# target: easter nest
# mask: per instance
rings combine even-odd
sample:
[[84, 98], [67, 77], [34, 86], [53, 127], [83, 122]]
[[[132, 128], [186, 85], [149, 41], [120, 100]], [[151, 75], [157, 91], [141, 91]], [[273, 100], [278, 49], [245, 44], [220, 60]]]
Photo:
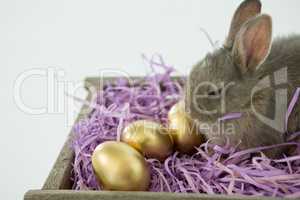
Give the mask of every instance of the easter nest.
[[[197, 147], [194, 154], [188, 155], [175, 152], [163, 162], [152, 158], [145, 159], [150, 166], [151, 179], [149, 191], [158, 192], [196, 193], [219, 194], [238, 194], [242, 195], [284, 197], [300, 197], [300, 144], [291, 142], [267, 147], [261, 147], [239, 151], [236, 147], [229, 144], [223, 146], [213, 145], [208, 141]], [[135, 81], [129, 84], [128, 79], [120, 78], [113, 82], [105, 83], [103, 89], [94, 94], [91, 102], [83, 102], [93, 109], [86, 117], [74, 125], [74, 137], [72, 145], [75, 155], [72, 172], [73, 190], [102, 190], [93, 171], [91, 160], [91, 156], [95, 148], [104, 141], [119, 141], [121, 132], [125, 126], [134, 121], [143, 119], [155, 121], [166, 125], [168, 120], [168, 113], [171, 107], [182, 99], [185, 78], [175, 80], [171, 78], [174, 68], [165, 64], [161, 56], [155, 55], [149, 59], [144, 57], [154, 72], [144, 77], [142, 81]], [[270, 159], [261, 151], [287, 145], [296, 145], [298, 154], [291, 156], [282, 155], [282, 159]], [[290, 105], [290, 112], [297, 101], [300, 92], [298, 89]], [[296, 137], [300, 133], [295, 133], [290, 137]]]

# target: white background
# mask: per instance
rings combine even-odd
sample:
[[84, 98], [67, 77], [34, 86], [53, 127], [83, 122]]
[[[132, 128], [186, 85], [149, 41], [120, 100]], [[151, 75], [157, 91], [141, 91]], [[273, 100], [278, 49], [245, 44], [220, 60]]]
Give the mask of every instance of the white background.
[[[14, 82], [22, 72], [35, 68], [46, 70], [49, 66], [56, 70], [63, 70], [65, 74], [61, 81], [77, 83], [87, 76], [98, 75], [100, 69], [106, 68], [123, 70], [132, 75], [143, 75], [149, 71], [140, 57], [141, 53], [149, 55], [158, 52], [163, 55], [167, 63], [174, 65], [181, 74], [187, 74], [192, 65], [203, 57], [205, 53], [212, 50], [204, 34], [200, 31], [201, 27], [205, 28], [214, 40], [223, 41], [227, 33], [231, 17], [240, 1], [218, 0], [203, 1], [197, 0], [182, 1], [176, 0], [157, 0], [148, 1], [142, 0], [76, 1], [50, 0], [46, 1], [38, 0], [0, 0], [0, 79], [1, 97], [0, 148], [1, 152], [0, 165], [0, 190], [2, 199], [22, 199], [26, 190], [41, 188], [62, 146], [71, 127], [67, 123], [68, 109], [61, 113], [47, 113], [36, 115], [25, 113], [14, 103]], [[263, 11], [273, 16], [274, 30], [274, 36], [300, 32], [299, 20], [300, 16], [300, 1], [296, 0], [282, 1], [276, 0], [270, 1], [264, 0], [263, 5]], [[23, 101], [31, 107], [45, 107], [47, 103], [47, 84], [45, 77], [31, 77], [25, 81], [21, 88]], [[64, 99], [51, 99], [63, 106]], [[84, 97], [82, 90], [78, 95]]]

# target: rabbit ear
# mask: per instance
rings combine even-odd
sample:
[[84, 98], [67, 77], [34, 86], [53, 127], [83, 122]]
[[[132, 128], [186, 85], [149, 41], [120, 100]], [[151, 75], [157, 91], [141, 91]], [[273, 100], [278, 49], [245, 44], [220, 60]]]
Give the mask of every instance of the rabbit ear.
[[240, 67], [241, 73], [243, 74], [249, 71], [255, 71], [257, 66], [261, 64], [265, 59], [268, 55], [271, 44], [272, 32], [272, 21], [270, 15], [261, 15], [246, 22], [238, 33], [234, 43], [232, 52], [234, 61], [236, 65]]
[[230, 29], [229, 33], [224, 45], [225, 47], [230, 48], [232, 47], [236, 36], [241, 27], [245, 22], [259, 14], [260, 14], [261, 10], [261, 4], [260, 0], [244, 0], [236, 10], [231, 22]]

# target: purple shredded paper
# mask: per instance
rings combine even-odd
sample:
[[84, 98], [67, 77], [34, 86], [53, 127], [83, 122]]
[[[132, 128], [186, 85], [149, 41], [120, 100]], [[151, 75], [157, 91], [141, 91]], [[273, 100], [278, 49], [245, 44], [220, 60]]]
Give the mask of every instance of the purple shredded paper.
[[[162, 192], [198, 193], [217, 194], [234, 194], [260, 196], [285, 197], [295, 198], [300, 197], [300, 154], [273, 160], [265, 156], [261, 150], [276, 148], [283, 145], [294, 146], [300, 151], [300, 144], [292, 141], [288, 143], [239, 151], [228, 143], [223, 146], [211, 145], [209, 141], [196, 148], [197, 152], [192, 155], [187, 155], [175, 152], [163, 162], [153, 159], [147, 159], [151, 173], [151, 181], [149, 191]], [[174, 69], [164, 63], [160, 55], [155, 55], [149, 59], [144, 57], [154, 71], [142, 80], [130, 83], [125, 79], [120, 79], [112, 83], [106, 83], [105, 87], [95, 95], [91, 102], [83, 102], [93, 108], [88, 116], [75, 124], [72, 147], [75, 153], [72, 173], [73, 189], [78, 190], [101, 190], [101, 186], [97, 183], [91, 164], [91, 155], [96, 146], [105, 141], [112, 140], [119, 140], [122, 129], [129, 123], [141, 119], [147, 119], [156, 121], [166, 125], [168, 110], [183, 97], [184, 79], [176, 81], [170, 78]], [[235, 119], [243, 116], [239, 113], [232, 113], [219, 120]], [[298, 97], [294, 97], [289, 110], [291, 112], [296, 102]], [[162, 69], [162, 73], [157, 72], [158, 67]], [[291, 114], [287, 112], [287, 118]], [[295, 93], [299, 95], [299, 90]]]
[[289, 118], [293, 110], [293, 107], [294, 109], [296, 103], [297, 103], [300, 93], [300, 88], [297, 88], [288, 107], [285, 119], [285, 131], [287, 131], [288, 121]]
[[229, 113], [227, 114], [222, 117], [218, 119], [219, 122], [233, 119], [237, 119], [242, 117], [242, 113]]

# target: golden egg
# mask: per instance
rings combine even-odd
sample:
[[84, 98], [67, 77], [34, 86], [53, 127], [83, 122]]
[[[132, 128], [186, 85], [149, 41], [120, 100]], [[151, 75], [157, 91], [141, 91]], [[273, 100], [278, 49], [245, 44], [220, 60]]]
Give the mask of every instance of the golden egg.
[[204, 137], [199, 131], [195, 124], [192, 120], [190, 116], [185, 111], [184, 102], [180, 101], [171, 108], [168, 114], [169, 124], [169, 132], [173, 139], [176, 150], [183, 153], [191, 153], [195, 150], [195, 146], [198, 146], [204, 142]]
[[121, 141], [125, 142], [133, 147], [143, 154], [146, 158], [155, 158], [162, 161], [170, 155], [173, 151], [173, 143], [172, 139], [168, 133], [167, 129], [160, 124], [155, 122], [144, 120], [140, 120], [132, 123], [125, 127], [121, 136]]
[[92, 155], [92, 165], [96, 176], [101, 185], [104, 190], [134, 191], [143, 191], [147, 190], [150, 182], [150, 174], [149, 169], [144, 157], [136, 150], [127, 144], [122, 142], [109, 141], [101, 144], [97, 146]]

